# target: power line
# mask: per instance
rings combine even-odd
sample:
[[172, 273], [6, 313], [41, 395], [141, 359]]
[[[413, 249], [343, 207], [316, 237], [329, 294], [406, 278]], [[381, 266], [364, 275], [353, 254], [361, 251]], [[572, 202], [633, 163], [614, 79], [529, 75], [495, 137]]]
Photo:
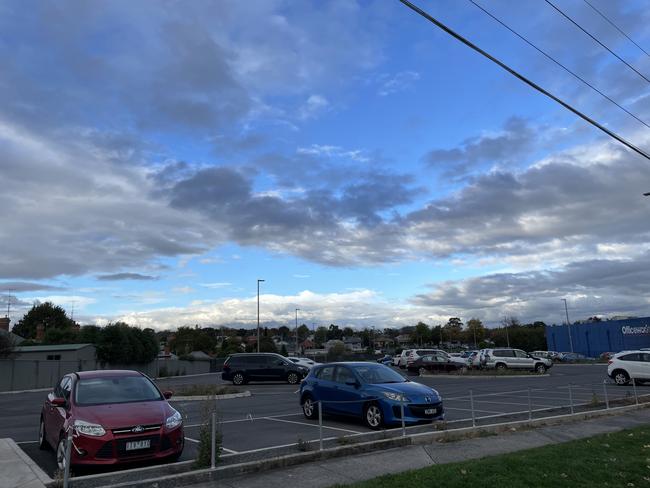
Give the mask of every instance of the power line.
[[611, 98], [596, 87], [584, 79], [557, 60], [516, 31], [479, 4], [472, 0], [468, 0], [474, 5], [500, 24], [540, 53], [580, 81], [595, 91], [615, 105], [646, 127], [650, 128], [650, 125]]
[[582, 0], [605, 20], [617, 30], [625, 37], [645, 54], [650, 57], [650, 53], [649, 53], [642, 47], [637, 43], [628, 35], [611, 20], [601, 11], [597, 8], [591, 3], [587, 0]]
[[596, 42], [637, 74], [646, 81], [650, 83], [650, 79], [648, 78], [636, 69], [630, 64], [613, 51], [593, 35], [586, 30], [570, 17], [549, 0], [543, 0], [552, 7], [563, 16]]
[[398, 0], [403, 4], [438, 27], [445, 32], [477, 52], [493, 62], [520, 80], [541, 93], [550, 98], [592, 125], [643, 157], [650, 160], [650, 155], [607, 128], [554, 95], [505, 64], [450, 28], [407, 0]]

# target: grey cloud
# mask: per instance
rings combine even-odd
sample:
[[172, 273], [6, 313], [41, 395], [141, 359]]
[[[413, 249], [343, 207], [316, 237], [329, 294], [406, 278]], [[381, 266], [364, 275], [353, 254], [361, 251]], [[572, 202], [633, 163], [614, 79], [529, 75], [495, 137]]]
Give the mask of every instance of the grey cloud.
[[533, 130], [525, 120], [513, 116], [504, 125], [502, 133], [497, 135], [488, 135], [470, 138], [462, 142], [459, 147], [451, 149], [436, 149], [429, 152], [423, 158], [430, 167], [442, 170], [443, 177], [457, 178], [466, 176], [486, 162], [492, 165], [499, 163], [503, 164], [514, 161], [527, 152], [532, 152], [536, 138]]
[[28, 292], [33, 291], [59, 291], [67, 289], [64, 287], [57, 286], [34, 282], [14, 281], [5, 281], [0, 283], [0, 291], [12, 293]]
[[159, 278], [155, 276], [141, 274], [137, 273], [125, 273], [118, 273], [103, 275], [98, 275], [95, 279], [102, 281], [117, 281], [128, 280], [147, 281], [156, 280]]
[[442, 314], [462, 313], [466, 316], [479, 316], [496, 323], [505, 315], [517, 315], [525, 320], [543, 320], [549, 323], [561, 323], [563, 308], [560, 298], [569, 298], [573, 321], [595, 315], [633, 314], [648, 314], [646, 302], [650, 297], [650, 285], [644, 277], [650, 263], [650, 254], [646, 253], [633, 259], [621, 260], [598, 259], [572, 262], [559, 269], [550, 270], [492, 274], [454, 282], [445, 282], [431, 285], [432, 291], [412, 297], [411, 302], [415, 305], [434, 308]]

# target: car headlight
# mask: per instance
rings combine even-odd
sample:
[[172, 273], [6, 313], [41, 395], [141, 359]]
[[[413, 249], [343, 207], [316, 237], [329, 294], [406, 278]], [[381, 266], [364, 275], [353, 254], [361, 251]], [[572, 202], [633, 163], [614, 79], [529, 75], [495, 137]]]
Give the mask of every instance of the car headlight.
[[75, 420], [73, 427], [78, 433], [90, 436], [102, 436], [106, 434], [105, 429], [100, 425], [91, 423], [81, 420]]
[[384, 396], [391, 400], [396, 401], [408, 402], [410, 401], [406, 396], [402, 394], [384, 391], [385, 392], [382, 392]]
[[178, 426], [182, 423], [182, 418], [181, 414], [177, 411], [174, 411], [174, 412], [171, 416], [166, 419], [165, 426], [168, 430], [174, 428]]
[[438, 391], [432, 388], [431, 389], [431, 390], [434, 396], [438, 397], [439, 399], [440, 397], [440, 395]]

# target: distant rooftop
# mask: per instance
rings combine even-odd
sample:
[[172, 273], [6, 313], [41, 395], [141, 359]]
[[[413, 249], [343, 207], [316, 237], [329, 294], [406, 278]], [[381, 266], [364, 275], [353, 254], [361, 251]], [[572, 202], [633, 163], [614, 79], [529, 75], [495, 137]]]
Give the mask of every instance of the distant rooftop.
[[23, 352], [42, 352], [65, 351], [78, 350], [90, 346], [94, 347], [94, 344], [71, 344], [49, 345], [23, 346], [15, 347], [14, 352], [22, 353]]

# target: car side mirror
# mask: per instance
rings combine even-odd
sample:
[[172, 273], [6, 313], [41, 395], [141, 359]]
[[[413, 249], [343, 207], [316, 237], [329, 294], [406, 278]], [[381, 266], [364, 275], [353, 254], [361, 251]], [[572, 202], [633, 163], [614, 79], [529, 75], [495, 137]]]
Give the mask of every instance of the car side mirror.
[[65, 407], [67, 402], [66, 403], [66, 399], [61, 397], [53, 397], [50, 402], [53, 406], [58, 407]]
[[163, 397], [168, 400], [169, 399], [172, 397], [174, 392], [172, 391], [164, 391], [163, 393]]
[[344, 383], [348, 386], [352, 386], [356, 388], [360, 385], [358, 383], [356, 380], [352, 379], [349, 379]]

